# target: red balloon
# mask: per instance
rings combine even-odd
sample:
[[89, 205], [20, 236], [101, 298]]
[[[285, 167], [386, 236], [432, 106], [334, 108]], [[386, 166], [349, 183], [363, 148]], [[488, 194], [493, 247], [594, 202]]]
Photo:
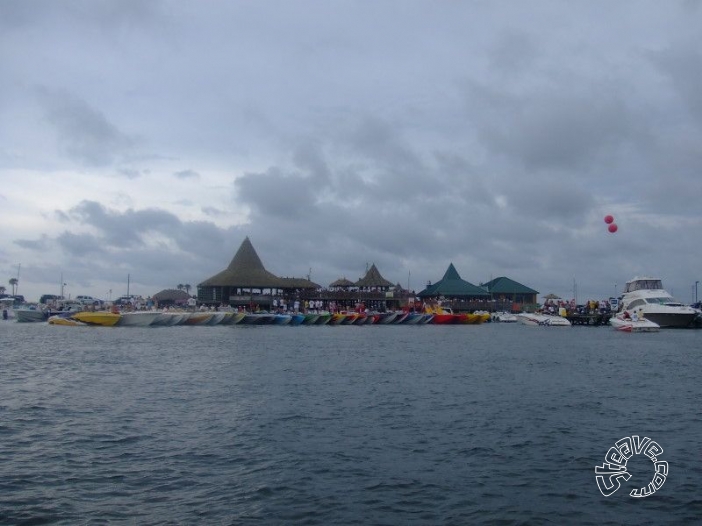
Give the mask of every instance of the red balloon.
[[608, 227], [608, 231], [611, 233], [615, 233], [618, 229], [618, 227], [615, 223], [611, 223]]
[[611, 215], [606, 215], [604, 218], [605, 223], [610, 224], [612, 224], [614, 220], [614, 217]]

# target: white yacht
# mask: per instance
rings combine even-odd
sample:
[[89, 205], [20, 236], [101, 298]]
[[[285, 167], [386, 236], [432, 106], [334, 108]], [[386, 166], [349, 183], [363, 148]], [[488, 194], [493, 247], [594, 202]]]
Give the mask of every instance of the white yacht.
[[633, 312], [650, 320], [662, 327], [693, 327], [697, 313], [693, 308], [682, 304], [673, 298], [664, 288], [660, 279], [651, 277], [637, 277], [627, 282], [620, 303], [620, 312], [626, 311]]

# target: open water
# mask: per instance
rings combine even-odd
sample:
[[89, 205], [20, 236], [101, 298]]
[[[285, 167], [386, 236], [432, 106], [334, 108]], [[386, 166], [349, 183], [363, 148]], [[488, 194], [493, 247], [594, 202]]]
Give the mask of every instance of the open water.
[[[63, 327], [2, 321], [0, 325], [0, 522], [4, 524], [396, 524], [698, 524], [702, 515], [702, 330], [668, 330], [655, 334], [621, 334], [607, 327], [535, 328], [512, 324], [469, 326], [207, 327], [119, 328]], [[651, 437], [665, 450], [658, 458], [670, 464], [664, 487], [645, 499], [629, 497], [629, 490], [645, 486], [654, 476], [653, 462], [638, 454], [627, 464], [633, 477], [609, 498], [599, 492], [594, 471], [617, 440], [634, 435]]]

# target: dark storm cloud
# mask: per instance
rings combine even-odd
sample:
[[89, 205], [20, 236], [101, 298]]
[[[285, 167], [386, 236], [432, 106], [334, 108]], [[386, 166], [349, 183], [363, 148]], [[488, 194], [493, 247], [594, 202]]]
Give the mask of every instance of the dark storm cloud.
[[317, 186], [313, 178], [307, 178], [296, 175], [286, 175], [274, 167], [263, 173], [248, 173], [236, 180], [235, 184], [239, 198], [254, 210], [257, 218], [266, 218], [278, 220], [296, 220], [315, 212], [315, 191]]
[[107, 166], [118, 160], [134, 145], [134, 139], [123, 133], [113, 124], [109, 120], [103, 112], [90, 106], [86, 101], [64, 91], [41, 89], [39, 98], [45, 110], [47, 121], [54, 127], [58, 142], [69, 156], [81, 163], [90, 166]]
[[676, 93], [683, 103], [685, 108], [693, 117], [698, 129], [702, 130], [702, 51], [696, 48], [670, 49], [656, 53], [651, 53], [651, 60], [669, 79]]
[[141, 171], [136, 169], [127, 168], [123, 168], [118, 170], [118, 173], [123, 176], [129, 179], [135, 179], [141, 177], [142, 175]]
[[79, 258], [92, 257], [104, 254], [104, 245], [99, 237], [91, 234], [76, 234], [66, 231], [57, 237], [57, 241], [60, 247], [74, 258]]
[[204, 207], [203, 206], [202, 211], [205, 215], [212, 217], [221, 217], [226, 215], [226, 211], [213, 207]]
[[145, 242], [143, 236], [151, 232], [157, 232], [176, 240], [183, 225], [181, 221], [173, 214], [164, 210], [158, 209], [135, 210], [129, 209], [124, 212], [109, 209], [97, 202], [91, 201], [84, 201], [70, 210], [69, 214], [80, 224], [89, 226], [97, 230], [105, 243], [112, 247], [130, 247], [143, 246]]
[[46, 251], [49, 247], [48, 236], [44, 235], [40, 238], [35, 240], [19, 239], [14, 241], [14, 243], [24, 248], [30, 249], [36, 251]]
[[[79, 224], [95, 229], [102, 245], [111, 248], [122, 248], [134, 250], [141, 250], [147, 248], [145, 237], [151, 234], [158, 234], [165, 241], [171, 242], [184, 252], [192, 252], [198, 254], [206, 254], [225, 244], [225, 232], [209, 222], [201, 221], [182, 221], [175, 215], [162, 209], [127, 210], [123, 212], [110, 209], [94, 201], [84, 201], [69, 211], [69, 215]], [[167, 247], [159, 246], [157, 242], [155, 248], [161, 250], [171, 250]]]
[[626, 103], [610, 90], [599, 93], [597, 87], [593, 86], [591, 91], [583, 91], [575, 86], [566, 86], [565, 90], [562, 86], [540, 91], [531, 95], [515, 95], [508, 93], [492, 94], [488, 97], [484, 97], [485, 87], [472, 87], [467, 97], [473, 101], [479, 100], [488, 107], [481, 126], [484, 144], [498, 156], [506, 156], [530, 170], [539, 169], [564, 169], [568, 170], [587, 169], [588, 165], [616, 147], [633, 132]]
[[[225, 267], [247, 234], [270, 270], [283, 275], [311, 276], [325, 284], [343, 275], [356, 280], [372, 262], [392, 281], [412, 280], [414, 288], [441, 277], [451, 261], [465, 279], [476, 283], [503, 274], [535, 287], [566, 294], [574, 279], [613, 284], [636, 270], [662, 274], [679, 258], [681, 281], [696, 273], [701, 249], [675, 242], [698, 234], [702, 130], [702, 70], [699, 2], [479, 2], [432, 5], [423, 2], [331, 3], [302, 1], [289, 3], [98, 1], [0, 2], [0, 36], [0, 154], [2, 175], [5, 195], [32, 170], [61, 170], [67, 191], [51, 224], [4, 245], [29, 252], [61, 246], [63, 256], [82, 273], [121, 279], [130, 270], [155, 283], [193, 282]], [[603, 230], [602, 214], [614, 212], [621, 227], [617, 236]], [[100, 177], [106, 184], [95, 186], [88, 177]], [[64, 233], [41, 234], [58, 225]], [[649, 247], [665, 247], [665, 256]]]
[[75, 0], [64, 0], [59, 3], [52, 0], [24, 0], [18, 2], [8, 1], [0, 2], [0, 24], [10, 28], [31, 24], [41, 19], [66, 21], [66, 19], [91, 23], [98, 22], [103, 29], [123, 28], [127, 26], [140, 25], [145, 22], [156, 18], [162, 4], [160, 0], [145, 2], [138, 0], [97, 0], [93, 1]]
[[[234, 245], [235, 241], [232, 237], [228, 229], [218, 228], [214, 223], [203, 221], [188, 221], [182, 223], [180, 227], [172, 233], [173, 237], [182, 251], [189, 253], [199, 261], [208, 261], [206, 268], [218, 263], [212, 256], [216, 254], [226, 253], [228, 249]], [[225, 256], [227, 265], [230, 260]]]
[[[189, 282], [193, 285], [226, 267], [233, 254], [235, 244], [240, 243], [242, 233], [220, 228], [211, 223], [202, 221], [182, 221], [169, 212], [154, 209], [118, 211], [110, 209], [96, 202], [85, 201], [63, 214], [71, 223], [90, 228], [90, 233], [77, 233], [67, 230], [54, 237], [44, 236], [39, 240], [21, 240], [17, 242], [28, 249], [39, 250], [55, 243], [65, 254], [64, 268], [74, 286], [89, 286], [92, 273], [98, 268], [104, 281], [123, 282], [129, 272], [142, 283], [156, 282], [173, 287], [179, 282]], [[51, 261], [47, 261], [43, 271], [48, 275], [58, 272]], [[157, 235], [155, 242], [148, 237]]]
[[181, 179], [198, 179], [201, 177], [200, 176], [196, 171], [192, 170], [180, 170], [182, 171], [178, 171], [173, 174], [176, 178]]

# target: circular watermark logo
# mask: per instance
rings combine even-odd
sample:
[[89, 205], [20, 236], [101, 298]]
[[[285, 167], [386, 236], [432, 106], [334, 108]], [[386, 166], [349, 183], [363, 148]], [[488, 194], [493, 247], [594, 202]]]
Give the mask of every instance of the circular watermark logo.
[[642, 454], [652, 461], [654, 468], [654, 473], [651, 482], [646, 486], [638, 489], [634, 489], [630, 492], [630, 496], [638, 498], [648, 497], [661, 489], [668, 475], [668, 462], [657, 459], [659, 455], [663, 453], [663, 448], [656, 442], [647, 437], [641, 438], [635, 434], [630, 437], [625, 437], [617, 441], [614, 446], [609, 449], [606, 455], [604, 464], [595, 468], [597, 485], [603, 496], [608, 497], [621, 488], [621, 479], [628, 481], [631, 477], [627, 470], [627, 462], [632, 456]]

